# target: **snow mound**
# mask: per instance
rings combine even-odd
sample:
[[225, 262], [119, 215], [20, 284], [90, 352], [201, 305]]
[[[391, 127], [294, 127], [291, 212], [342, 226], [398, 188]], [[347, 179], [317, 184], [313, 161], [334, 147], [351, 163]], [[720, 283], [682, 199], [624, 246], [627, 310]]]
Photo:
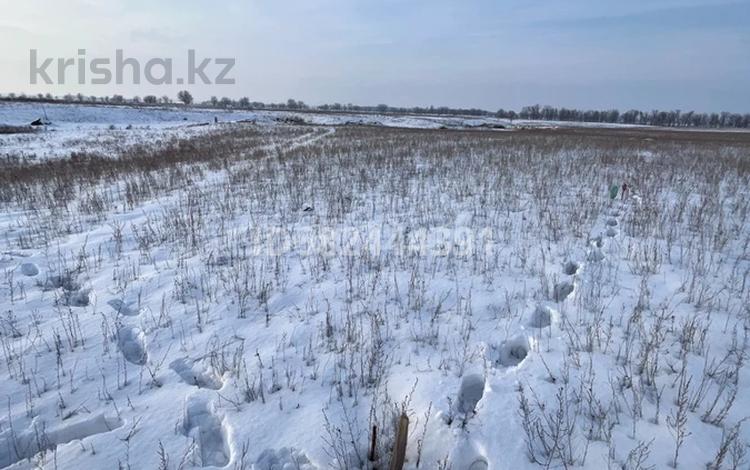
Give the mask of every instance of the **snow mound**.
[[19, 270], [24, 276], [31, 277], [35, 276], [39, 274], [39, 269], [36, 264], [29, 262], [20, 265]]
[[574, 261], [567, 261], [563, 267], [563, 273], [570, 276], [577, 275], [581, 269], [581, 265], [578, 263]]
[[452, 468], [458, 469], [475, 470], [488, 470], [490, 465], [485, 449], [468, 435], [463, 437], [462, 441], [454, 448], [451, 457]]
[[46, 278], [45, 280], [40, 286], [45, 290], [52, 290], [61, 288], [67, 291], [74, 291], [79, 290], [80, 286], [77, 280], [77, 276], [72, 273], [63, 273], [65, 274], [52, 275]]
[[108, 302], [108, 305], [114, 309], [116, 313], [120, 315], [129, 316], [136, 316], [141, 313], [138, 308], [119, 299], [113, 299]]
[[538, 328], [542, 328], [550, 326], [555, 319], [556, 321], [557, 313], [555, 310], [550, 307], [542, 305], [538, 305], [534, 310], [531, 315], [528, 324], [531, 327]]
[[15, 435], [11, 428], [0, 434], [0, 468], [4, 468], [26, 459], [32, 458], [38, 453], [52, 450], [61, 445], [77, 440], [81, 440], [93, 435], [109, 432], [122, 426], [122, 421], [117, 418], [109, 418], [101, 414], [80, 421], [66, 424], [48, 430], [43, 420], [35, 419], [29, 428]]
[[148, 361], [148, 356], [145, 344], [145, 335], [139, 328], [133, 327], [123, 327], [118, 330], [118, 346], [125, 359], [135, 365], [143, 365]]
[[605, 245], [604, 241], [601, 236], [599, 236], [592, 238], [589, 242], [590, 246], [597, 249], [602, 249]]
[[531, 350], [531, 339], [521, 335], [503, 342], [499, 348], [499, 352], [497, 362], [506, 367], [514, 367], [520, 365], [526, 358]]
[[254, 466], [254, 470], [317, 470], [317, 466], [313, 465], [304, 453], [294, 448], [287, 448], [285, 447], [277, 450], [271, 449], [264, 450], [258, 458]]
[[92, 298], [92, 293], [91, 289], [78, 289], [80, 290], [68, 291], [65, 292], [62, 300], [64, 305], [71, 307], [84, 307], [88, 306], [91, 302]]
[[457, 408], [459, 412], [466, 414], [474, 413], [476, 407], [478, 403], [482, 398], [484, 394], [485, 384], [485, 379], [483, 375], [477, 374], [464, 375], [459, 391], [457, 403]]
[[599, 262], [603, 261], [606, 257], [602, 250], [597, 248], [593, 248], [588, 254], [586, 259], [590, 262]]
[[189, 385], [216, 390], [222, 389], [222, 381], [212, 371], [199, 369], [196, 363], [188, 358], [178, 358], [170, 364], [170, 369], [177, 373], [183, 381]]
[[553, 300], [556, 302], [561, 302], [566, 299], [574, 292], [575, 288], [574, 284], [566, 281], [564, 281], [555, 285], [553, 291]]
[[222, 467], [228, 465], [230, 458], [230, 452], [227, 442], [227, 430], [222, 421], [216, 414], [212, 405], [195, 396], [190, 396], [186, 401], [182, 426], [183, 432], [185, 436], [192, 438], [194, 445], [191, 455], [192, 461], [195, 465], [206, 467]]

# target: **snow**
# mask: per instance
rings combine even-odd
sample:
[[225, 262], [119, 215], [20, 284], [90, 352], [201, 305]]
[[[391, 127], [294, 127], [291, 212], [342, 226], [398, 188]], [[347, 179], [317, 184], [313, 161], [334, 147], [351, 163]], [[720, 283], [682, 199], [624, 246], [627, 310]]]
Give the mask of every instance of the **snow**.
[[312, 125], [332, 126], [351, 125], [365, 125], [422, 129], [457, 128], [477, 128], [490, 125], [508, 126], [508, 121], [492, 118], [460, 118], [448, 117], [343, 113], [276, 111], [224, 110], [176, 107], [146, 107], [103, 105], [22, 103], [8, 102], [0, 104], [0, 125], [25, 126], [37, 119], [47, 119], [51, 124], [32, 134], [0, 134], [0, 156], [21, 156], [30, 159], [65, 158], [75, 152], [93, 152], [106, 156], [113, 156], [143, 142], [159, 142], [177, 138], [188, 138], [210, 132], [220, 125], [239, 122], [251, 122], [262, 125], [272, 125], [278, 122], [296, 121]]
[[21, 102], [0, 102], [0, 125], [25, 126], [37, 119], [47, 119], [51, 124], [32, 134], [0, 134], [0, 157], [16, 156], [31, 159], [63, 158], [77, 152], [93, 152], [105, 156], [114, 156], [142, 142], [162, 142], [177, 138], [189, 138], [210, 132], [220, 125], [239, 122], [250, 122], [260, 125], [273, 125], [279, 122], [296, 122], [320, 126], [337, 126], [354, 125], [422, 129], [484, 129], [496, 131], [502, 128], [548, 128], [571, 127], [614, 128], [637, 128], [638, 126], [602, 123], [578, 123], [551, 121], [509, 120], [490, 117], [463, 117], [420, 115], [395, 115], [371, 113], [309, 111], [310, 112], [282, 111], [228, 110], [169, 106], [157, 106], [143, 107], [133, 106], [69, 104]]
[[260, 119], [256, 113], [220, 112], [174, 108], [142, 108], [127, 106], [101, 106], [25, 103], [0, 103], [0, 123], [15, 126], [27, 125], [38, 118], [47, 118], [51, 124], [32, 134], [12, 134], [0, 135], [0, 156], [20, 156], [32, 159], [65, 158], [75, 152], [92, 152], [106, 156], [114, 156], [134, 146], [146, 142], [157, 143], [176, 138], [188, 138], [211, 131], [211, 125], [216, 117], [222, 122]]
[[[649, 445], [645, 465], [666, 469], [673, 458], [680, 370], [691, 377], [687, 430], [676, 468], [702, 468], [715, 457], [724, 434], [749, 414], [745, 334], [750, 300], [746, 173], [730, 164], [743, 149], [663, 147], [636, 139], [617, 150], [576, 142], [545, 146], [543, 140], [516, 141], [512, 133], [392, 133], [380, 127], [472, 127], [489, 121], [458, 118], [371, 116], [64, 106], [47, 106], [53, 129], [30, 136], [1, 136], [2, 152], [38, 152], [38, 158], [63, 158], [71, 149], [108, 150], [107, 136], [129, 135], [103, 155], [112, 158], [127, 145], [156, 144], [159, 138], [207, 139], [224, 146], [229, 131], [260, 131], [256, 141], [231, 134], [238, 153], [249, 147], [259, 152], [221, 167], [198, 163], [182, 171], [123, 175], [75, 186], [69, 200], [53, 201], [44, 186], [27, 189], [35, 198], [3, 201], [0, 213], [0, 389], [6, 411], [0, 414], [0, 467], [25, 468], [193, 468], [311, 469], [366, 466], [373, 423], [377, 427], [377, 468], [387, 468], [396, 419], [403, 411], [410, 419], [406, 469], [439, 468], [442, 461], [456, 469], [545, 468], [530, 461], [529, 447], [552, 468], [630, 468], [640, 445]], [[524, 433], [523, 399], [536, 429], [560, 432], [560, 448], [549, 449]], [[1, 105], [0, 122], [24, 123], [38, 116], [32, 105]], [[640, 175], [630, 198], [609, 200], [607, 186], [623, 175]], [[132, 186], [172, 178], [177, 182], [131, 204], [126, 197]], [[279, 121], [299, 114], [309, 123], [300, 127]], [[342, 126], [351, 118], [378, 125], [373, 128]], [[659, 155], [638, 167], [629, 159], [633, 155]], [[743, 425], [738, 446], [743, 449], [750, 435]], [[609, 165], [591, 164], [604, 154], [614, 159]], [[694, 169], [710, 153], [715, 165]], [[100, 210], [84, 203], [96, 196], [102, 201]], [[734, 403], [718, 419], [734, 390]]]
[[47, 118], [54, 128], [77, 128], [81, 129], [100, 128], [107, 128], [112, 125], [119, 127], [134, 126], [170, 127], [213, 122], [215, 116], [222, 121], [232, 121], [257, 118], [257, 114], [252, 112], [236, 112], [174, 107], [147, 107], [102, 105], [52, 104], [7, 102], [0, 104], [0, 123], [12, 125], [26, 125], [39, 118]]

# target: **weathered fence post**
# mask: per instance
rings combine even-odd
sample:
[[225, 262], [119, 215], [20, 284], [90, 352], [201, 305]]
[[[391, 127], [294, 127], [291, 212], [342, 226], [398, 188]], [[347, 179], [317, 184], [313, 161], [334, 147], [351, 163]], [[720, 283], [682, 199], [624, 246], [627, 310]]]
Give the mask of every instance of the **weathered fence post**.
[[402, 470], [405, 461], [405, 457], [408, 434], [408, 428], [409, 420], [406, 414], [402, 413], [399, 419], [397, 431], [391, 461], [390, 470]]
[[377, 428], [374, 424], [372, 427], [371, 441], [370, 450], [368, 455], [368, 459], [371, 463], [375, 461], [377, 457], [376, 453], [377, 433]]

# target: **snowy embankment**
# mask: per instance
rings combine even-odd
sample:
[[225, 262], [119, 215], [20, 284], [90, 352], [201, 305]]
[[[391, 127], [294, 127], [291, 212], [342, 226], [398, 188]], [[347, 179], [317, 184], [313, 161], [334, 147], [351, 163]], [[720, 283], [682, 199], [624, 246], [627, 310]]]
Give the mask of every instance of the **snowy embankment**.
[[[162, 156], [178, 163], [167, 167], [130, 156], [108, 172], [89, 162], [50, 163], [48, 172], [15, 169], [0, 188], [0, 394], [8, 400], [0, 419], [0, 467], [25, 468], [302, 468], [386, 468], [391, 460], [397, 423], [402, 415], [409, 419], [405, 468], [472, 470], [507, 468], [703, 468], [710, 461], [722, 468], [745, 467], [749, 432], [741, 421], [750, 414], [747, 359], [750, 294], [750, 215], [748, 145], [719, 145], [604, 139], [500, 133], [429, 133], [366, 127], [290, 126], [278, 122], [273, 125], [218, 126], [212, 132], [191, 136], [191, 146], [169, 147]], [[632, 187], [626, 198], [608, 199], [609, 185], [627, 180]]]
[[453, 128], [488, 128], [508, 125], [507, 121], [491, 118], [463, 118], [424, 116], [302, 112], [279, 111], [217, 110], [197, 108], [171, 107], [147, 107], [63, 104], [17, 103], [0, 103], [0, 125], [25, 126], [38, 119], [50, 122], [49, 126], [39, 127], [35, 133], [0, 134], [0, 157], [12, 156], [33, 159], [63, 158], [75, 153], [94, 153], [105, 156], [116, 156], [130, 148], [145, 142], [158, 143], [177, 138], [187, 138], [211, 132], [222, 125], [235, 122], [252, 122], [258, 125], [270, 125], [292, 121], [305, 124], [331, 126], [352, 125], [362, 125], [426, 129]]
[[177, 138], [189, 138], [211, 132], [225, 123], [250, 122], [260, 125], [272, 125], [291, 122], [322, 126], [376, 126], [418, 129], [498, 129], [519, 127], [528, 128], [585, 127], [613, 128], [618, 127], [634, 127], [622, 125], [518, 120], [513, 122], [491, 117], [466, 117], [378, 114], [370, 113], [221, 110], [175, 106], [153, 107], [34, 103], [28, 102], [0, 102], [0, 126], [27, 126], [38, 118], [50, 122], [49, 126], [39, 127], [35, 133], [6, 134], [0, 133], [0, 157], [18, 157], [34, 160], [67, 157], [75, 153], [92, 153], [112, 157], [144, 142], [159, 144]]
[[258, 116], [253, 113], [212, 112], [174, 108], [141, 108], [126, 106], [101, 106], [25, 103], [0, 103], [0, 124], [19, 126], [27, 125], [38, 119], [48, 121], [50, 125], [37, 128], [37, 132], [18, 134], [0, 134], [0, 157], [15, 156], [34, 160], [67, 157], [74, 153], [93, 153], [104, 156], [116, 156], [134, 146], [146, 143], [155, 144], [177, 138], [188, 138], [210, 132], [215, 118], [222, 121], [257, 120]]

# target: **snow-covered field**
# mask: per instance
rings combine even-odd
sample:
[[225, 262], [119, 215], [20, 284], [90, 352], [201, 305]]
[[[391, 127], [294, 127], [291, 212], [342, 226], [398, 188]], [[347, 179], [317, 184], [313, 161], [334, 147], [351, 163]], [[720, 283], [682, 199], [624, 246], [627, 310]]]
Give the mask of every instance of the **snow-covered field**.
[[51, 124], [33, 133], [7, 134], [0, 133], [0, 158], [11, 156], [32, 160], [69, 157], [73, 153], [95, 153], [102, 156], [116, 156], [128, 149], [145, 142], [160, 144], [173, 138], [187, 138], [212, 132], [217, 127], [228, 123], [249, 122], [264, 126], [293, 121], [310, 125], [327, 126], [360, 125], [420, 129], [488, 129], [497, 130], [501, 127], [547, 128], [580, 126], [609, 128], [630, 126], [605, 124], [579, 124], [559, 122], [518, 120], [511, 123], [507, 120], [488, 117], [477, 118], [463, 117], [309, 112], [274, 111], [221, 110], [177, 107], [148, 107], [30, 103], [26, 102], [0, 102], [0, 125], [25, 126], [37, 119], [48, 120]]
[[[750, 140], [741, 135], [714, 141], [708, 132], [643, 138], [578, 134], [414, 129], [428, 125], [335, 126], [325, 114], [303, 126], [280, 122], [273, 113], [228, 113], [212, 124], [214, 113], [171, 111], [46, 109], [56, 135], [77, 135], [89, 157], [27, 158], [42, 134], [1, 136], [0, 259], [0, 468], [234, 468], [241, 469], [388, 468], [400, 419], [408, 418], [405, 468], [443, 469], [566, 468], [746, 468], [750, 401], [747, 357], [750, 310]], [[0, 106], [0, 123], [17, 124], [34, 119], [33, 110]], [[627, 181], [631, 188], [625, 198], [609, 199], [609, 186]], [[117, 137], [109, 147], [105, 135], [132, 132], [132, 142]]]
[[492, 118], [472, 118], [395, 115], [271, 111], [219, 110], [195, 108], [173, 107], [94, 106], [88, 105], [50, 104], [9, 102], [0, 104], [0, 125], [25, 126], [38, 118], [52, 123], [34, 133], [0, 134], [0, 157], [14, 156], [31, 160], [67, 157], [74, 153], [95, 153], [105, 156], [115, 156], [127, 149], [145, 142], [158, 143], [175, 138], [190, 137], [210, 132], [219, 124], [242, 122], [252, 122], [261, 126], [274, 125], [280, 122], [295, 122], [313, 125], [335, 126], [348, 125], [364, 125], [424, 129], [455, 128], [488, 128], [492, 126], [509, 126], [508, 121]]

